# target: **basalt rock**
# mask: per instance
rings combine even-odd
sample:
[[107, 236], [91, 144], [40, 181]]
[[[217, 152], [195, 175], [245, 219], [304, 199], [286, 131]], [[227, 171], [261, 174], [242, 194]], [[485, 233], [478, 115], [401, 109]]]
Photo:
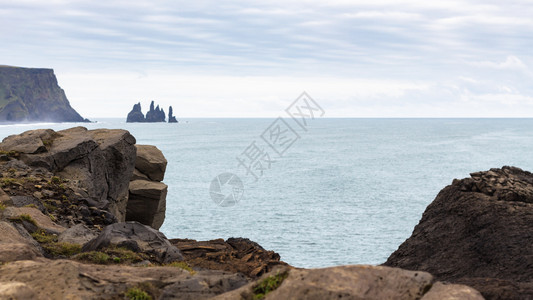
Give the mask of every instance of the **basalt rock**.
[[[20, 155], [19, 159], [33, 169], [42, 168], [49, 172], [77, 183], [78, 193], [78, 198], [91, 198], [100, 203], [108, 203], [106, 209], [120, 221], [125, 220], [129, 181], [134, 168], [136, 156], [135, 139], [127, 130], [110, 130], [106, 129], [88, 130], [82, 126], [60, 131], [47, 130], [29, 131], [22, 134], [7, 137], [0, 145], [0, 150], [7, 151], [13, 151]], [[27, 143], [31, 146], [21, 146]]]
[[388, 259], [385, 265], [412, 270], [420, 270], [430, 272], [439, 280], [465, 284], [476, 288], [488, 299], [533, 299], [533, 174], [514, 167], [504, 167], [483, 172], [472, 173], [470, 178], [454, 180], [452, 184], [444, 188], [427, 208], [412, 234]]
[[41, 121], [52, 122], [89, 122], [89, 120], [83, 118], [72, 108], [64, 92], [59, 86], [55, 75], [53, 69], [42, 69], [0, 66], [0, 122], [37, 122]]
[[134, 104], [132, 111], [129, 113], [128, 113], [126, 122], [145, 122], [145, 117], [143, 113], [142, 114], [141, 106], [140, 102], [136, 104]]
[[173, 110], [172, 106], [169, 106], [168, 121], [168, 123], [178, 123], [177, 119], [176, 118], [173, 114]]
[[137, 155], [135, 162], [135, 169], [129, 185], [129, 196], [126, 215], [126, 221], [137, 221], [156, 229], [159, 229], [163, 223], [165, 218], [166, 207], [167, 185], [161, 182], [164, 178], [167, 162], [163, 154], [157, 147], [149, 145], [136, 145]]

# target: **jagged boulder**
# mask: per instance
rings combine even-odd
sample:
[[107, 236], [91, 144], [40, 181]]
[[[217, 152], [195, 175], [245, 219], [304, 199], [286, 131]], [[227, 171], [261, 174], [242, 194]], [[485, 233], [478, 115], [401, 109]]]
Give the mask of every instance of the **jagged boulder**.
[[123, 222], [113, 224], [106, 227], [98, 237], [90, 241], [83, 246], [83, 251], [96, 251], [111, 246], [124, 247], [136, 252], [141, 252], [150, 256], [155, 262], [162, 263], [169, 263], [175, 261], [182, 261], [183, 257], [180, 251], [168, 241], [164, 234], [148, 226], [135, 222]]
[[140, 102], [136, 104], [134, 104], [132, 111], [131, 111], [128, 113], [126, 122], [145, 122], [145, 117], [143, 113], [142, 114], [141, 106]]
[[[56, 132], [49, 130], [30, 131], [19, 135], [8, 136], [0, 145], [0, 149], [7, 151], [16, 151], [20, 153], [20, 160], [32, 168], [43, 168], [59, 176], [79, 183], [80, 195], [84, 194], [100, 203], [109, 203], [103, 206], [120, 221], [124, 221], [127, 203], [129, 182], [134, 169], [136, 154], [135, 139], [128, 131], [116, 129], [112, 130], [106, 129], [88, 130], [82, 126]], [[19, 146], [26, 143], [32, 146]]]
[[470, 178], [454, 180], [452, 184], [444, 188], [427, 208], [411, 236], [388, 259], [384, 265], [413, 270], [420, 270], [430, 272], [439, 280], [469, 285], [480, 291], [488, 299], [533, 299], [533, 174], [514, 167], [504, 167], [483, 172], [472, 173]]

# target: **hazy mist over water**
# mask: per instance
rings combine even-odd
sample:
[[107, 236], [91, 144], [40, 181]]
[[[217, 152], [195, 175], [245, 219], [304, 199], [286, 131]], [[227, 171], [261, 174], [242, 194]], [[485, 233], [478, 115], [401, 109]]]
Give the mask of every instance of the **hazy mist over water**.
[[[269, 152], [268, 146], [260, 143], [260, 136], [275, 119], [181, 119], [179, 124], [155, 123], [125, 123], [125, 119], [100, 119], [98, 123], [84, 124], [44, 124], [0, 125], [0, 137], [38, 128], [64, 129], [79, 125], [94, 128], [121, 128], [129, 130], [137, 139], [137, 144], [152, 144], [162, 150], [168, 161], [164, 182], [169, 186], [166, 221], [161, 229], [169, 238], [188, 238], [200, 240], [234, 237], [245, 237], [257, 242], [266, 249], [278, 252], [283, 260], [296, 267], [317, 267], [346, 264], [380, 264], [411, 234], [426, 207], [443, 187], [451, 183], [453, 179], [466, 177], [471, 172], [509, 165], [516, 166], [529, 171], [533, 170], [533, 157], [529, 151], [533, 146], [533, 119], [317, 119], [310, 123], [307, 132], [299, 130], [300, 138], [280, 157], [270, 150], [273, 162], [256, 183], [251, 183], [245, 169], [238, 166], [237, 158], [254, 140]], [[209, 186], [214, 177], [223, 172], [235, 172], [244, 182], [244, 196], [236, 206], [220, 207], [210, 199]]]

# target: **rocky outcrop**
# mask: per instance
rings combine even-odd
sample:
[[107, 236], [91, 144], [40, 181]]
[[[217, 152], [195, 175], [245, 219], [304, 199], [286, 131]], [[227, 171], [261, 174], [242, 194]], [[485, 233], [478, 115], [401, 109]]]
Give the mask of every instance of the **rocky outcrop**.
[[150, 110], [147, 113], [145, 122], [165, 122], [165, 117], [166, 119], [165, 112], [161, 109], [159, 108], [159, 104], [154, 110], [154, 101], [152, 101], [150, 106]]
[[[119, 265], [104, 265], [86, 264], [68, 260], [42, 260], [36, 261], [18, 261], [0, 266], [0, 299], [31, 299], [44, 300], [67, 299], [148, 299], [148, 294], [153, 299], [169, 300], [176, 299], [192, 300], [209, 298], [240, 287], [248, 282], [242, 275], [215, 271], [198, 271], [194, 274], [179, 267], [169, 266], [158, 266], [138, 267]], [[145, 292], [146, 298], [138, 298], [126, 297], [131, 290], [137, 291], [137, 295]]]
[[[158, 105], [154, 107], [155, 104], [154, 101], [151, 101], [150, 108], [145, 117], [143, 113], [142, 114], [141, 106], [140, 102], [134, 105], [132, 110], [128, 113], [126, 122], [146, 122], [150, 123], [161, 122], [166, 122], [166, 116], [164, 110]], [[168, 121], [170, 123], [177, 123], [176, 117], [173, 114], [172, 106], [169, 106], [169, 110]]]
[[88, 130], [82, 126], [56, 132], [52, 130], [39, 130], [26, 132], [20, 135], [6, 137], [0, 145], [0, 150], [7, 152], [13, 151], [19, 154], [19, 159], [29, 167], [42, 168], [61, 178], [68, 178], [73, 184], [73, 196], [79, 199], [84, 199], [88, 202], [95, 202], [94, 206], [108, 211], [120, 221], [124, 221], [128, 195], [129, 180], [133, 171], [136, 157], [135, 138], [128, 132], [124, 130], [110, 130], [106, 129]]
[[157, 147], [149, 145], [136, 145], [137, 154], [134, 173], [132, 180], [129, 184], [129, 197], [126, 216], [126, 220], [131, 221], [136, 221], [154, 228], [159, 229], [163, 223], [165, 218], [166, 207], [167, 185], [161, 182], [164, 178], [167, 162], [163, 154]]
[[183, 257], [178, 249], [167, 240], [164, 234], [148, 226], [135, 222], [125, 222], [123, 223], [117, 223], [107, 226], [99, 236], [85, 244], [82, 249], [84, 252], [89, 251], [95, 251], [112, 246], [117, 247], [122, 247], [134, 251], [134, 252], [147, 254], [154, 261], [160, 263], [169, 263], [183, 260]]
[[265, 275], [260, 279], [236, 290], [220, 295], [214, 298], [220, 300], [251, 299], [284, 299], [291, 300], [304, 299], [311, 300], [334, 299], [374, 299], [378, 300], [385, 299], [464, 299], [479, 300], [484, 299], [475, 289], [460, 285], [447, 285], [444, 289], [442, 283], [436, 282], [430, 273], [410, 271], [394, 268], [375, 266], [340, 266], [321, 269], [300, 269], [278, 268]]
[[41, 69], [0, 66], [0, 122], [39, 122], [43, 121], [50, 122], [90, 122], [78, 114], [71, 106], [63, 91], [59, 86], [56, 78], [52, 69]]
[[171, 243], [178, 247], [182, 253], [185, 259], [190, 266], [204, 269], [218, 270], [243, 274], [248, 277], [254, 279], [272, 270], [277, 266], [284, 266], [288, 265], [280, 260], [280, 255], [273, 251], [268, 251], [256, 243], [244, 238], [230, 238], [227, 240], [219, 239], [208, 241], [199, 241], [187, 239], [171, 239]]
[[388, 259], [385, 265], [414, 270], [423, 270], [431, 273], [440, 280], [470, 285], [478, 290], [488, 299], [533, 299], [533, 174], [514, 167], [504, 167], [484, 172], [472, 173], [470, 178], [454, 180], [452, 184], [444, 188], [427, 208], [412, 235]]
[[169, 106], [168, 121], [168, 123], [178, 123], [177, 119], [176, 118], [173, 114], [173, 110], [172, 106]]
[[142, 111], [140, 102], [136, 104], [135, 103], [132, 110], [127, 116], [127, 121], [125, 122], [143, 122], [145, 121], [145, 117]]

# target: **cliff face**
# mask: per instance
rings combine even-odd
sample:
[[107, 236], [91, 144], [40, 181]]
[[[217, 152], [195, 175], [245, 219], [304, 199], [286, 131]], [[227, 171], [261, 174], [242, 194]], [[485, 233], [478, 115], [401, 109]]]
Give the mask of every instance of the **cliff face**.
[[59, 86], [54, 73], [52, 69], [41, 69], [0, 66], [0, 122], [34, 122], [38, 121], [57, 122], [89, 122], [81, 116], [71, 107], [64, 91]]

